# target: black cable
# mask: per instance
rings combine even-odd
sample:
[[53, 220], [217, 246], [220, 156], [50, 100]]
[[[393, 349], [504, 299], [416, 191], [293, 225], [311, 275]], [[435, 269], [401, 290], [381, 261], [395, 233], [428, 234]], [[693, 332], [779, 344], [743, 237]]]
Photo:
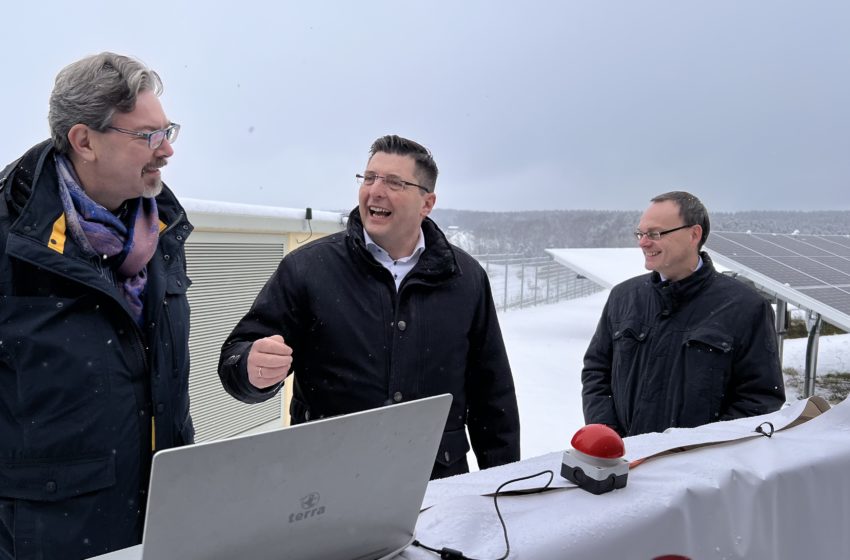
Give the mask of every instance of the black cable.
[[302, 240], [297, 240], [296, 238], [296, 242], [299, 244], [303, 243], [307, 241], [312, 237], [313, 233], [312, 228], [311, 219], [307, 219], [307, 221], [309, 229], [309, 234], [306, 238]]
[[[533, 478], [545, 474], [549, 474], [549, 479], [544, 486], [536, 488], [519, 491], [523, 494], [530, 494], [539, 493], [545, 491], [553, 481], [554, 473], [552, 470], [545, 470], [534, 474], [509, 480], [501, 484], [497, 489], [493, 495], [494, 506], [500, 523], [503, 530], [506, 548], [504, 555], [495, 560], [503, 560], [507, 559], [510, 553], [510, 545], [506, 525], [498, 504], [498, 498], [502, 489], [506, 486], [513, 483]], [[442, 560], [477, 560], [474, 558], [466, 556], [460, 551], [446, 547], [438, 549], [423, 544], [417, 540], [413, 540], [411, 544], [432, 552], [438, 554]]]
[[[759, 433], [769, 438], [773, 436], [774, 430], [774, 425], [770, 422], [766, 421], [759, 425], [755, 430], [755, 432]], [[766, 425], [769, 426], [769, 431], [762, 427]]]

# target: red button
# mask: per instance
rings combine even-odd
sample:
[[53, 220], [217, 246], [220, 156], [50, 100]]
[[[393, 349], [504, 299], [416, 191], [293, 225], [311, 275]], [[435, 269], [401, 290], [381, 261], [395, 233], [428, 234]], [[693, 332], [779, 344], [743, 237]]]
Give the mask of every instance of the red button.
[[573, 448], [589, 456], [606, 459], [617, 459], [623, 457], [625, 453], [625, 448], [622, 438], [611, 428], [603, 424], [591, 424], [583, 427], [576, 432], [571, 441], [571, 444]]

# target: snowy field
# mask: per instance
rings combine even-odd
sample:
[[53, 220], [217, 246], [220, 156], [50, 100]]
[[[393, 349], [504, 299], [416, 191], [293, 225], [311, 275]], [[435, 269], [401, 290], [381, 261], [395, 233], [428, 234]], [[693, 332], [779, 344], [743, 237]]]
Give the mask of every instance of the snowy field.
[[594, 331], [608, 293], [604, 291], [587, 297], [546, 305], [501, 313], [500, 321], [516, 385], [521, 419], [521, 456], [526, 458], [569, 447], [569, 443], [575, 431], [584, 425], [581, 401], [581, 373], [583, 356]]
[[[609, 292], [607, 290], [587, 297], [552, 304], [500, 313], [500, 320], [514, 376], [521, 417], [522, 459], [568, 448], [574, 432], [584, 424], [581, 403], [581, 372], [583, 356], [598, 321]], [[818, 363], [818, 374], [850, 371], [850, 335], [821, 336]], [[795, 339], [784, 342], [783, 367], [793, 367], [802, 372], [805, 364], [806, 339]], [[788, 390], [788, 399], [796, 399], [797, 395]]]

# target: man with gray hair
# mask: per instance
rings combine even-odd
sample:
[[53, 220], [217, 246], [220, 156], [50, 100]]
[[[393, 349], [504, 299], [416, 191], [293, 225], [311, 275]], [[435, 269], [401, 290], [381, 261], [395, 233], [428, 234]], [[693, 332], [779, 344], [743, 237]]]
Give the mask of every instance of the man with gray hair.
[[764, 414], [779, 409], [785, 401], [783, 380], [777, 351], [774, 315], [770, 302], [746, 285], [715, 270], [708, 254], [701, 251], [710, 231], [708, 213], [698, 198], [687, 192], [675, 191], [654, 197], [634, 233], [651, 273], [627, 280], [613, 288], [585, 356], [582, 377], [585, 422], [606, 424], [625, 437], [675, 427], [693, 427], [711, 422]]
[[48, 107], [51, 139], [38, 144], [0, 172], [0, 468], [0, 558], [81, 559], [140, 543], [153, 451], [191, 443], [194, 436], [188, 401], [188, 346], [189, 314], [184, 243], [192, 228], [174, 194], [162, 183], [160, 171], [171, 156], [180, 126], [168, 120], [158, 98], [162, 91], [160, 76], [135, 59], [107, 52], [74, 62], [58, 73]]

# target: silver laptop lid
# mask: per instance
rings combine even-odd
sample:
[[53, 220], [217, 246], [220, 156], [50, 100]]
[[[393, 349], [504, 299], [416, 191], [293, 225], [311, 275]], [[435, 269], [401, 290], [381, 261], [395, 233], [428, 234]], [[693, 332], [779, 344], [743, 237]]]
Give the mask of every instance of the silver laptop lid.
[[142, 560], [178, 559], [182, 560], [283, 559], [361, 560], [380, 558], [404, 548], [411, 540], [452, 399], [451, 394], [433, 397], [256, 434], [162, 451], [154, 457], [142, 549]]

